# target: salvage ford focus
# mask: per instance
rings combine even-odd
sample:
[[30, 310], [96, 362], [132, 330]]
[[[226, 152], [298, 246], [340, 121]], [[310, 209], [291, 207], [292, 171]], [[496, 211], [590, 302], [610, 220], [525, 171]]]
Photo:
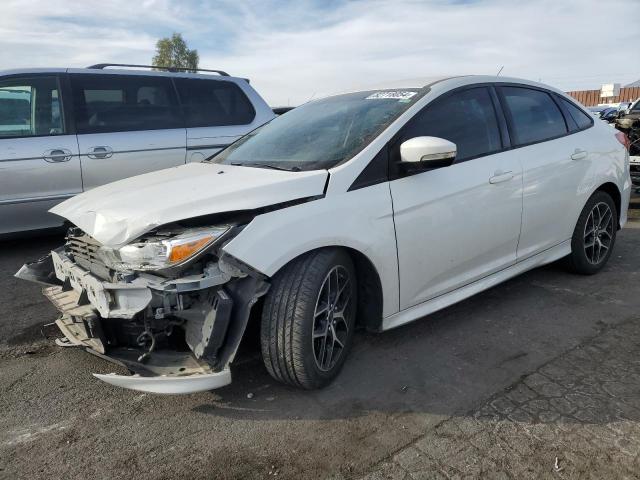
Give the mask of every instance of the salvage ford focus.
[[95, 375], [108, 383], [139, 390], [172, 393], [207, 390], [229, 384], [235, 353], [253, 310], [259, 317], [262, 355], [269, 374], [283, 382], [307, 389], [323, 387], [338, 374], [351, 347], [357, 326], [378, 332], [396, 327], [459, 301], [529, 269], [563, 258], [576, 273], [592, 274], [602, 269], [613, 251], [617, 230], [625, 224], [631, 186], [626, 136], [593, 119], [583, 107], [561, 92], [535, 82], [497, 77], [464, 76], [441, 79], [422, 85], [348, 93], [310, 102], [253, 131], [207, 161], [146, 174], [99, 187], [60, 204], [51, 210], [72, 224], [65, 245], [17, 272], [19, 277], [47, 284], [44, 293], [63, 313], [56, 323], [64, 335], [59, 344], [79, 346], [127, 367], [133, 375]]

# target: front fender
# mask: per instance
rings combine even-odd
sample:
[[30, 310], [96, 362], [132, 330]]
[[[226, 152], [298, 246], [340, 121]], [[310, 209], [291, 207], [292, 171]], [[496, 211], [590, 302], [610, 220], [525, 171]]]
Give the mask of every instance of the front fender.
[[348, 247], [359, 251], [369, 259], [379, 274], [383, 293], [383, 317], [396, 313], [399, 308], [398, 273], [395, 233], [391, 198], [388, 183], [383, 183], [352, 191], [330, 195], [321, 199], [260, 215], [254, 218], [244, 230], [223, 247], [224, 251], [267, 276], [273, 276], [285, 265], [296, 257], [315, 249], [332, 246]]

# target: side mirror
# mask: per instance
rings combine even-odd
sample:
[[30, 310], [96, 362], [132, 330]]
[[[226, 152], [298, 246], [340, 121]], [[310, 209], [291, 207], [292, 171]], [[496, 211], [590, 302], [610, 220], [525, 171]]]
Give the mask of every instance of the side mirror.
[[457, 152], [457, 148], [455, 144], [442, 138], [436, 137], [422, 136], [424, 137], [417, 137], [407, 140], [400, 145], [400, 150], [401, 162], [407, 166], [411, 165], [420, 166], [428, 168], [436, 168], [448, 166], [452, 164], [455, 158]]

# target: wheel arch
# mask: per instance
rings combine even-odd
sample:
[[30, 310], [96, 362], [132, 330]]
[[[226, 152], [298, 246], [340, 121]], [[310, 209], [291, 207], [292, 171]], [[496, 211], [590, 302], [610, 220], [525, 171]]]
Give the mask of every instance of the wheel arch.
[[377, 268], [372, 260], [363, 252], [353, 247], [337, 244], [328, 244], [321, 247], [313, 248], [301, 253], [290, 259], [277, 270], [273, 275], [275, 275], [291, 263], [303, 256], [308, 255], [318, 250], [331, 249], [340, 249], [344, 251], [349, 255], [353, 262], [356, 273], [357, 289], [358, 287], [356, 325], [364, 328], [369, 331], [373, 331], [377, 332], [382, 330], [383, 306], [383, 294], [381, 278]]
[[357, 278], [358, 294], [358, 302], [357, 309], [356, 324], [365, 328], [368, 330], [377, 332], [382, 330], [383, 294], [380, 276], [373, 262], [364, 254], [358, 250], [348, 247], [342, 247], [350, 256], [353, 260]]
[[602, 184], [597, 188], [593, 191], [590, 197], [597, 191], [601, 191], [608, 194], [613, 200], [617, 210], [617, 229], [620, 229], [620, 222], [622, 207], [622, 195], [619, 188], [615, 183], [611, 182], [607, 182]]

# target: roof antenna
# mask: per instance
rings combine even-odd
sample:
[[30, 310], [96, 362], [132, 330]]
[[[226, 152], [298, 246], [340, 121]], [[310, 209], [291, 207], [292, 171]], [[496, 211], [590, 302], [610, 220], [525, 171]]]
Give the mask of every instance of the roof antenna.
[[497, 73], [496, 77], [497, 76], [500, 76], [500, 74], [502, 71], [504, 67], [504, 65], [502, 65]]

